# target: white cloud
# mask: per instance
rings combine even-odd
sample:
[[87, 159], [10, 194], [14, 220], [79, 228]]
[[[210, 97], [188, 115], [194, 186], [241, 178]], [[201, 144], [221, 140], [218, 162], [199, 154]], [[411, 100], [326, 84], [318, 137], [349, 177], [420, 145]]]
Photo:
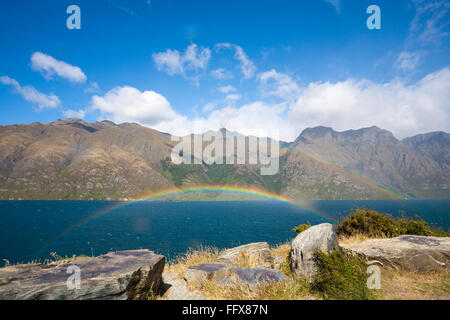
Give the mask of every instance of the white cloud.
[[100, 90], [99, 86], [97, 82], [92, 82], [89, 87], [84, 90], [85, 93], [96, 93], [100, 91]]
[[228, 86], [223, 86], [219, 87], [219, 91], [222, 93], [225, 93], [236, 92], [236, 88], [230, 85], [226, 85]]
[[41, 72], [45, 78], [49, 79], [55, 74], [71, 82], [79, 82], [81, 83], [87, 80], [86, 76], [80, 68], [69, 64], [63, 61], [57, 60], [51, 56], [40, 52], [34, 52], [31, 57], [31, 66], [33, 70]]
[[424, 52], [412, 52], [405, 51], [401, 52], [394, 65], [396, 68], [409, 71], [415, 70], [416, 68], [420, 63], [420, 60], [427, 54]]
[[450, 1], [446, 0], [412, 0], [415, 10], [415, 15], [410, 24], [408, 36], [404, 44], [404, 49], [399, 55], [394, 64], [395, 68], [411, 71], [415, 70], [422, 60], [428, 53], [440, 47], [442, 41], [450, 35], [449, 21], [450, 17]]
[[286, 104], [271, 104], [261, 101], [258, 101], [238, 107], [229, 105], [222, 108], [213, 110], [208, 116], [189, 119], [180, 115], [171, 121], [162, 122], [153, 127], [158, 130], [180, 136], [194, 132], [196, 133], [205, 132], [209, 130], [217, 130], [224, 128], [247, 135], [266, 136], [277, 138], [283, 135], [294, 139], [298, 133], [298, 129], [295, 128], [282, 116], [286, 110]]
[[202, 111], [206, 113], [206, 112], [210, 112], [212, 110], [217, 107], [217, 103], [213, 102], [209, 102], [211, 103], [207, 103], [203, 108]]
[[332, 5], [335, 9], [338, 14], [342, 13], [341, 12], [341, 5], [340, 0], [323, 0], [326, 2]]
[[18, 81], [14, 79], [7, 76], [0, 76], [0, 83], [6, 85], [10, 85], [14, 88], [15, 92], [21, 95], [25, 100], [30, 102], [37, 103], [40, 109], [49, 108], [54, 108], [58, 106], [61, 102], [57, 96], [52, 93], [48, 95], [42, 93], [37, 90], [31, 86], [21, 86]]
[[442, 39], [450, 35], [448, 19], [449, 21], [449, 16], [450, 2], [446, 0], [413, 0], [416, 9], [416, 13], [410, 25], [410, 33], [408, 39], [409, 42], [420, 42], [423, 44], [431, 43], [435, 44], [439, 44]]
[[209, 48], [199, 47], [194, 43], [187, 47], [184, 53], [181, 53], [177, 50], [173, 50], [169, 49], [164, 52], [154, 53], [152, 56], [158, 70], [165, 72], [170, 75], [181, 75], [192, 80], [198, 81], [196, 72], [205, 70], [211, 57], [211, 51]]
[[338, 82], [317, 82], [301, 87], [288, 75], [272, 70], [259, 74], [258, 79], [264, 85], [268, 85], [269, 89], [266, 94], [275, 95], [283, 100], [279, 103], [269, 102], [260, 100], [238, 106], [237, 99], [241, 97], [228, 88], [225, 99], [220, 103], [210, 103], [204, 106], [203, 110], [207, 115], [195, 117], [188, 117], [175, 112], [165, 98], [152, 91], [141, 92], [136, 89], [128, 87], [119, 87], [112, 90], [102, 97], [93, 97], [93, 108], [102, 111], [103, 115], [116, 122], [131, 121], [147, 125], [157, 130], [177, 135], [183, 135], [193, 132], [199, 132], [224, 128], [247, 135], [270, 136], [286, 141], [293, 141], [304, 128], [322, 125], [331, 127], [339, 131], [369, 127], [374, 125], [391, 131], [399, 138], [421, 133], [439, 130], [450, 131], [450, 110], [447, 105], [450, 100], [450, 68], [444, 68], [427, 76], [413, 84], [408, 84], [398, 78], [386, 83], [376, 83], [371, 81], [350, 79]]
[[228, 43], [220, 43], [216, 45], [216, 49], [218, 50], [224, 48], [230, 49], [234, 49], [235, 53], [233, 57], [241, 63], [241, 71], [244, 75], [244, 78], [248, 79], [253, 77], [256, 70], [256, 66], [253, 63], [248, 57], [244, 51], [240, 46], [234, 44]]
[[238, 94], [229, 94], [225, 97], [225, 101], [233, 102], [234, 101], [241, 99], [242, 96]]
[[393, 132], [397, 137], [401, 138], [421, 132], [440, 130], [450, 131], [450, 110], [447, 105], [450, 100], [450, 68], [446, 68], [428, 75], [416, 83], [408, 85], [400, 80], [393, 80], [384, 84], [379, 84], [365, 80], [358, 81], [350, 79], [335, 83], [323, 82], [312, 83], [304, 89], [295, 103], [290, 106], [289, 119], [297, 128], [301, 128], [321, 125], [330, 126], [337, 130], [345, 130], [371, 126], [375, 125]]
[[91, 109], [98, 110], [102, 113], [102, 116], [119, 123], [124, 122], [134, 122], [151, 126], [155, 125], [162, 121], [173, 120], [177, 116], [170, 106], [169, 102], [161, 95], [153, 91], [146, 91], [142, 92], [135, 88], [127, 86], [122, 87], [117, 87], [109, 91], [103, 96], [92, 96]]
[[223, 68], [219, 68], [211, 71], [211, 75], [215, 78], [219, 80], [224, 80], [231, 79], [234, 77], [232, 73], [228, 71]]
[[295, 98], [300, 94], [300, 89], [296, 82], [289, 76], [285, 74], [277, 72], [276, 70], [272, 69], [272, 70], [258, 74], [258, 79], [262, 85], [263, 96], [271, 96], [269, 95], [277, 96], [281, 98], [286, 100], [290, 100]]
[[86, 111], [84, 110], [72, 110], [71, 109], [63, 111], [63, 116], [66, 118], [77, 118], [82, 119], [85, 117]]

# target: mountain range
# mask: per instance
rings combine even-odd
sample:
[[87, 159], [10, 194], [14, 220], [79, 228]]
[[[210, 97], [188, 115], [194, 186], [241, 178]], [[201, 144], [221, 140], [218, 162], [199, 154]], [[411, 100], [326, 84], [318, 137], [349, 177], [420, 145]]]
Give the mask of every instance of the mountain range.
[[257, 165], [182, 164], [177, 166], [170, 161], [170, 154], [175, 142], [171, 142], [170, 135], [133, 123], [116, 124], [110, 121], [88, 123], [78, 119], [67, 119], [45, 124], [39, 123], [0, 126], [0, 200], [23, 199], [107, 200], [134, 199], [159, 190], [197, 185], [227, 185], [249, 187], [268, 191], [297, 199], [420, 199], [450, 199], [450, 134], [443, 132], [433, 132], [398, 140], [391, 132], [375, 127], [339, 132], [327, 127], [306, 128], [295, 141], [281, 144], [279, 173], [272, 176], [261, 176]]

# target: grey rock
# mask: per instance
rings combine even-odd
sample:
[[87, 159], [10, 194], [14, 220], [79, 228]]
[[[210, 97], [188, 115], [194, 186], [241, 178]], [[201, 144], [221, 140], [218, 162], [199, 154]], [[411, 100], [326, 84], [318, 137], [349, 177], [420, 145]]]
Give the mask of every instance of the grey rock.
[[231, 274], [227, 277], [221, 280], [220, 283], [224, 284], [237, 283], [237, 282], [244, 283], [250, 285], [256, 285], [262, 283], [275, 283], [289, 281], [293, 280], [282, 273], [280, 271], [268, 268], [256, 267], [258, 268], [233, 268]]
[[336, 234], [333, 225], [325, 223], [313, 226], [299, 234], [291, 243], [291, 269], [296, 277], [300, 278], [304, 278], [309, 281], [312, 281], [317, 272], [317, 268], [315, 262], [315, 252], [319, 250], [323, 252], [327, 253], [339, 248]]
[[163, 278], [164, 284], [162, 285], [166, 288], [163, 299], [168, 300], [207, 300], [207, 298], [200, 292], [196, 290], [190, 290], [187, 285], [186, 279], [180, 279], [177, 273], [163, 273]]
[[449, 265], [450, 257], [450, 237], [434, 237], [412, 236], [406, 235], [394, 238], [386, 239], [371, 239], [355, 244], [342, 244], [341, 247], [345, 250], [359, 255], [369, 262], [377, 262], [385, 267], [388, 267], [400, 270], [424, 272], [436, 270]]
[[[84, 300], [99, 299], [103, 300], [128, 299], [145, 300], [158, 293], [162, 282], [162, 274], [165, 263], [165, 257], [148, 250], [130, 250], [113, 252], [96, 257], [82, 257], [45, 264], [27, 264], [8, 266], [0, 269], [0, 299], [7, 300]], [[79, 289], [71, 288], [67, 285], [68, 278], [75, 273], [68, 273], [69, 266], [77, 266], [81, 272]]]
[[192, 283], [201, 282], [207, 280], [214, 280], [219, 281], [226, 277], [230, 274], [232, 266], [228, 264], [224, 263], [212, 262], [214, 263], [208, 263], [200, 264], [186, 268], [184, 272], [184, 277], [188, 283]]
[[268, 242], [259, 242], [257, 243], [252, 243], [225, 250], [219, 254], [218, 261], [227, 263], [231, 264], [235, 266], [241, 266], [243, 265], [253, 267], [262, 267], [273, 268], [274, 266], [275, 257], [272, 254]]

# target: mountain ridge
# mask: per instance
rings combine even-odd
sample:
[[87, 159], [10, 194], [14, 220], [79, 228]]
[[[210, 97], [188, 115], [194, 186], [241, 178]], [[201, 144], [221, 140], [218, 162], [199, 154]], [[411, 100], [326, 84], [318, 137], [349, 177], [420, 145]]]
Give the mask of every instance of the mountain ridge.
[[450, 198], [450, 134], [443, 132], [432, 132], [398, 140], [391, 132], [374, 126], [366, 128], [338, 132], [328, 127], [320, 126], [303, 130], [293, 142], [281, 142], [279, 173], [273, 176], [260, 176], [258, 165], [173, 165], [168, 158], [174, 143], [170, 139], [170, 135], [135, 123], [116, 124], [107, 120], [90, 123], [74, 118], [44, 124], [40, 123], [5, 125], [0, 127], [0, 199], [40, 199], [105, 200], [134, 199], [146, 194], [164, 189], [203, 184], [236, 185], [262, 189], [298, 199], [388, 199], [411, 198]]

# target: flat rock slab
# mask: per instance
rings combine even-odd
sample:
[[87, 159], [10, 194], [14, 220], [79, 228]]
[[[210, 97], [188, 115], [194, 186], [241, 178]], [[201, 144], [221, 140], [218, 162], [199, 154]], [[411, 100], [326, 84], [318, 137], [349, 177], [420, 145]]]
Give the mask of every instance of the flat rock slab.
[[[162, 273], [165, 263], [165, 257], [148, 250], [130, 250], [113, 252], [96, 257], [81, 257], [73, 259], [54, 262], [50, 264], [27, 264], [17, 265], [0, 268], [0, 299], [23, 300], [33, 299], [56, 300], [100, 299], [147, 299], [159, 291], [162, 281]], [[79, 288], [76, 288], [75, 273], [79, 269]]]
[[258, 242], [256, 243], [252, 243], [225, 250], [220, 253], [218, 257], [218, 261], [227, 263], [231, 264], [235, 266], [239, 266], [244, 265], [252, 267], [262, 267], [273, 268], [275, 258], [272, 254], [268, 242]]
[[233, 268], [230, 276], [222, 280], [221, 283], [226, 284], [237, 280], [244, 283], [251, 285], [255, 285], [261, 283], [276, 283], [280, 282], [291, 281], [292, 279], [288, 277], [281, 272], [273, 269], [259, 267], [261, 268]]
[[214, 280], [219, 281], [228, 276], [232, 267], [231, 265], [224, 263], [213, 262], [209, 263], [200, 264], [186, 268], [184, 272], [184, 278], [189, 282], [201, 282], [207, 280]]
[[395, 238], [385, 239], [370, 239], [357, 244], [340, 244], [343, 249], [357, 254], [369, 261], [376, 261], [384, 266], [402, 270], [423, 272], [432, 271], [444, 267], [449, 266], [450, 258], [450, 237], [429, 237], [404, 235]]

